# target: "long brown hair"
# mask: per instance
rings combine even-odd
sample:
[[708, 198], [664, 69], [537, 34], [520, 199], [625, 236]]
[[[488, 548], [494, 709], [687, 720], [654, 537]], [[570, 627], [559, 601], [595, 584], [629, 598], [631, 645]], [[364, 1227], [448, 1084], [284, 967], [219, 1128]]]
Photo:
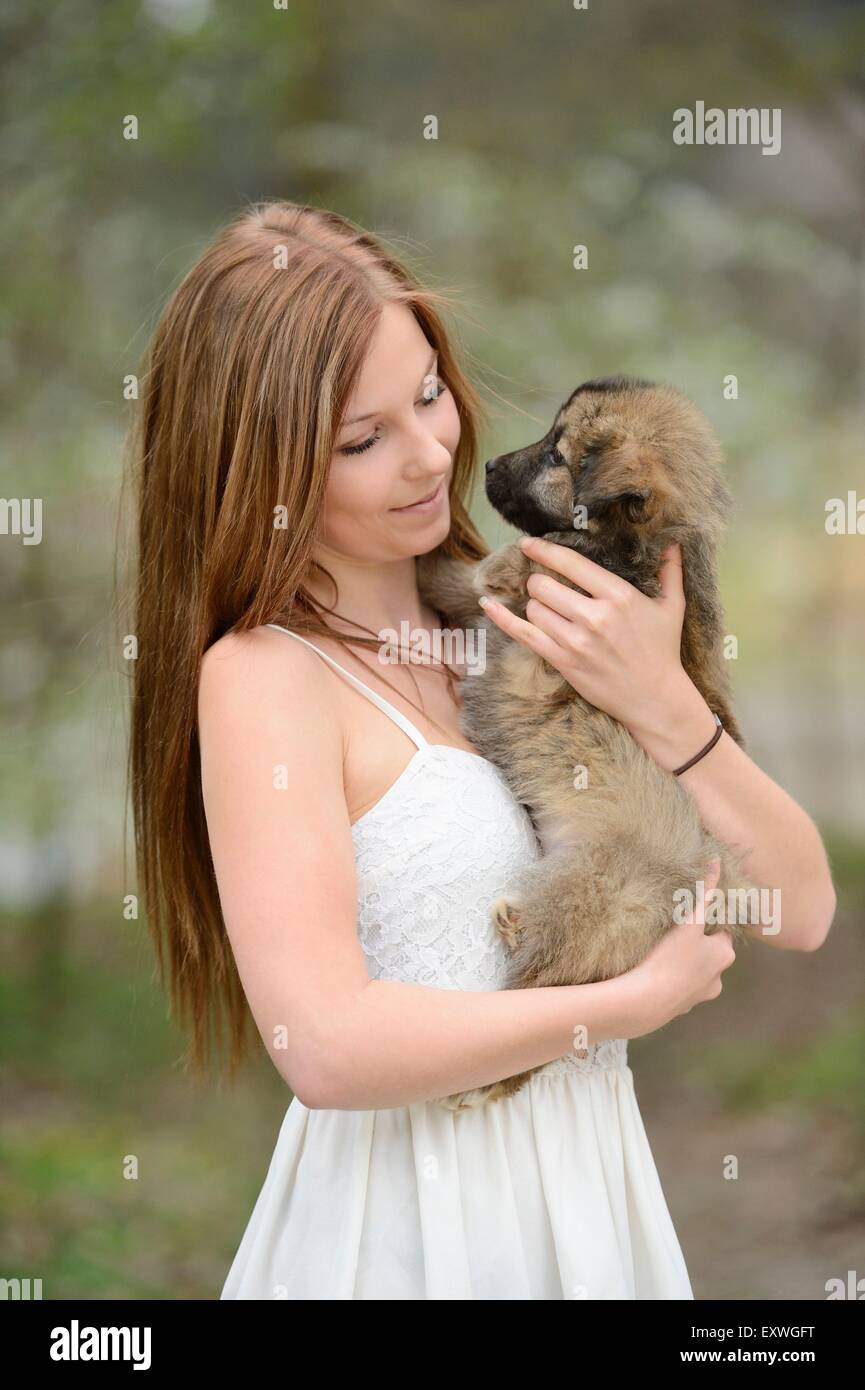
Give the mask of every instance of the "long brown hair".
[[407, 305], [438, 355], [438, 371], [454, 397], [462, 427], [450, 481], [451, 532], [440, 548], [448, 554], [474, 561], [489, 551], [466, 512], [484, 411], [451, 348], [439, 310], [453, 303], [443, 291], [424, 288], [382, 241], [332, 211], [279, 201], [252, 205], [219, 235], [181, 280], [158, 319], [139, 376], [139, 399], [128, 434], [128, 476], [135, 494], [134, 613], [128, 630], [135, 638], [128, 769], [139, 885], [171, 1013], [190, 1038], [186, 1060], [199, 1080], [229, 1034], [228, 1076], [232, 1078], [256, 1034], [225, 929], [209, 846], [201, 787], [196, 697], [203, 653], [225, 632], [249, 630], [272, 621], [349, 645], [380, 646], [377, 635], [351, 637], [328, 626], [323, 610], [303, 585], [311, 567], [335, 436], [384, 304]]

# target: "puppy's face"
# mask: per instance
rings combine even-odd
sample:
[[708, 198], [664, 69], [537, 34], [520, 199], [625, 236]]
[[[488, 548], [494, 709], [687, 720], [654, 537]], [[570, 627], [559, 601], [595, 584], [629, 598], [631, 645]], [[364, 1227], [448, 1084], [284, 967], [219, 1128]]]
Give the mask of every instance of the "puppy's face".
[[713, 530], [731, 501], [718, 469], [720, 452], [709, 424], [689, 399], [671, 387], [620, 378], [584, 383], [560, 408], [548, 433], [536, 443], [486, 463], [486, 493], [492, 505], [514, 526], [532, 535], [559, 533], [561, 540], [602, 563], [646, 551], [654, 540], [668, 542], [672, 533], [703, 526]]

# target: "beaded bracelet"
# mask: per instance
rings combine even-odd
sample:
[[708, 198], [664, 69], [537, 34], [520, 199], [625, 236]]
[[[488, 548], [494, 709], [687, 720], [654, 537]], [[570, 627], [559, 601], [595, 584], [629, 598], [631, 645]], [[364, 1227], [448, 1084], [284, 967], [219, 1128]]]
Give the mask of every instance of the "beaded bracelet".
[[717, 712], [713, 716], [717, 726], [712, 738], [703, 749], [682, 766], [673, 772], [673, 776], [678, 776], [682, 773], [690, 768], [710, 751], [715, 745], [719, 739], [723, 731], [723, 726]]

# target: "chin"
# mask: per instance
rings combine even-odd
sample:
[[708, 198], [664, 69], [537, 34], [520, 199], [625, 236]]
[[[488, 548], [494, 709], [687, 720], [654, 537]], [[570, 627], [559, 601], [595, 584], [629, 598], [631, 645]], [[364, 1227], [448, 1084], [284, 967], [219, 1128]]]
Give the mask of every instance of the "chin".
[[430, 518], [429, 533], [436, 538], [430, 541], [430, 546], [436, 546], [446, 539], [451, 529], [451, 518], [449, 506], [446, 502], [442, 510], [441, 515]]

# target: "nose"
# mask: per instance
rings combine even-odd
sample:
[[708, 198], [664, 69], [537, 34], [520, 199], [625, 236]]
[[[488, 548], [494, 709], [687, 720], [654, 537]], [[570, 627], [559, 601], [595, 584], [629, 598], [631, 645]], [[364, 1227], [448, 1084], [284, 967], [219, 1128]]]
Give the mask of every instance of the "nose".
[[485, 468], [486, 475], [489, 475], [495, 468], [499, 460], [498, 455], [486, 461]]

